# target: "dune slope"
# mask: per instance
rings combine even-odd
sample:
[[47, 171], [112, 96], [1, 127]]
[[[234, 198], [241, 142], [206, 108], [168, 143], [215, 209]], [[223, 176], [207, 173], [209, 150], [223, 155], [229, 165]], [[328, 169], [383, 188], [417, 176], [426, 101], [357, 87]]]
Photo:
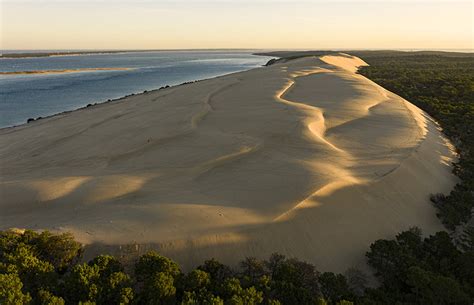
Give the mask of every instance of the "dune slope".
[[137, 244], [133, 249], [138, 254], [152, 247], [189, 268], [212, 256], [232, 265], [245, 256], [267, 257], [273, 251], [313, 262], [320, 270], [342, 271], [352, 266], [364, 267], [364, 252], [375, 239], [391, 237], [396, 233], [416, 224], [428, 233], [443, 229], [429, 200], [430, 193], [450, 190], [456, 180], [450, 171], [450, 162], [455, 156], [450, 145], [431, 118], [413, 105], [355, 72], [365, 62], [345, 54], [331, 56], [302, 58], [266, 67], [130, 97], [0, 131], [0, 229], [19, 227], [73, 232], [79, 240], [89, 245], [88, 254], [125, 251], [120, 245]]

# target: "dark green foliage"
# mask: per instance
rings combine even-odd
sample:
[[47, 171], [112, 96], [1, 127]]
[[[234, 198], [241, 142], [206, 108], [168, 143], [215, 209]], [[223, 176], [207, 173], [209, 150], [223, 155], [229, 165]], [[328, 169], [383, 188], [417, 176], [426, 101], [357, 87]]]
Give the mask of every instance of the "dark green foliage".
[[211, 281], [210, 274], [204, 271], [197, 269], [196, 269], [187, 274], [184, 281], [185, 282], [184, 286], [184, 290], [188, 291], [192, 291], [206, 289], [210, 286]]
[[178, 265], [170, 259], [160, 255], [153, 251], [151, 251], [146, 254], [140, 257], [137, 263], [135, 268], [135, 272], [139, 281], [145, 281], [147, 280], [157, 273], [160, 272], [170, 276], [174, 279], [181, 274], [181, 272]]
[[350, 291], [356, 296], [360, 296], [359, 297], [363, 295], [366, 289], [368, 284], [368, 280], [367, 275], [358, 269], [354, 268], [350, 268], [344, 273]]
[[263, 301], [263, 293], [252, 286], [252, 287], [247, 288], [243, 289], [240, 290], [229, 299], [226, 303], [230, 305], [254, 305], [261, 304]]
[[41, 289], [49, 289], [55, 286], [57, 278], [54, 268], [49, 262], [42, 261], [35, 256], [33, 251], [29, 245], [21, 244], [10, 253], [5, 253], [2, 261], [4, 270], [10, 273], [10, 272], [18, 274], [27, 291], [30, 291], [34, 295]]
[[392, 287], [398, 289], [402, 287], [394, 287], [404, 281], [408, 268], [416, 264], [420, 257], [421, 250], [422, 245], [421, 234], [418, 229], [413, 229], [403, 232], [396, 237], [396, 240], [379, 240], [372, 244], [370, 248], [372, 250], [367, 253], [368, 263], [376, 269], [376, 275], [380, 277], [384, 282], [393, 283]]
[[252, 286], [259, 282], [259, 279], [267, 274], [264, 262], [254, 257], [248, 257], [240, 262], [240, 267], [242, 271], [241, 276], [244, 282], [244, 286]]
[[45, 290], [41, 290], [38, 292], [37, 299], [37, 303], [43, 305], [64, 305], [65, 303], [64, 298], [53, 295], [51, 292]]
[[240, 280], [237, 278], [233, 277], [225, 280], [225, 281], [222, 288], [221, 295], [222, 295], [226, 298], [230, 298], [234, 295], [239, 293], [240, 292], [242, 288], [240, 284]]
[[[367, 255], [369, 264], [374, 268], [381, 282], [381, 287], [374, 289], [365, 289], [366, 278], [359, 270], [351, 269], [344, 275], [327, 272], [320, 274], [313, 265], [278, 254], [272, 254], [267, 261], [247, 257], [240, 263], [240, 269], [235, 271], [213, 259], [186, 274], [181, 273], [179, 266], [173, 261], [153, 251], [141, 256], [136, 263], [134, 278], [127, 274], [118, 259], [109, 255], [98, 256], [87, 263], [77, 264], [72, 259], [70, 264], [56, 268], [50, 263], [39, 258], [39, 254], [33, 250], [37, 243], [30, 245], [28, 241], [37, 241], [32, 232], [28, 232], [26, 237], [20, 233], [2, 232], [0, 242], [2, 246], [0, 272], [0, 304], [99, 304], [214, 304], [219, 305], [240, 304], [244, 305], [311, 304], [331, 305], [344, 304], [385, 305], [398, 304], [402, 305], [447, 304], [467, 305], [474, 297], [474, 252], [458, 250], [446, 232], [439, 232], [424, 239], [419, 229], [413, 228], [397, 235], [394, 240], [379, 240], [373, 243]], [[70, 270], [65, 273], [59, 269]]]
[[115, 257], [107, 255], [102, 255], [95, 258], [89, 262], [89, 265], [93, 267], [97, 266], [99, 270], [99, 292], [96, 303], [99, 304], [130, 304], [134, 296], [132, 286], [132, 281], [129, 275], [123, 272], [123, 267], [119, 261]]
[[129, 304], [133, 299], [132, 281], [128, 275], [123, 272], [123, 267], [113, 256], [103, 255], [95, 258], [87, 264], [79, 264], [74, 266], [69, 274], [65, 275], [65, 282], [66, 300], [73, 303], [89, 301], [98, 304]]
[[235, 278], [228, 278], [223, 285], [223, 289], [221, 295], [225, 299], [225, 303], [234, 305], [239, 304], [261, 304], [263, 301], [263, 292], [253, 286], [247, 288], [243, 288], [240, 283], [239, 279], [234, 277]]
[[2, 260], [2, 253], [11, 253], [14, 249], [23, 245], [28, 245], [28, 247], [34, 256], [43, 261], [50, 263], [58, 271], [64, 271], [65, 268], [78, 259], [82, 250], [81, 244], [75, 241], [72, 235], [67, 233], [58, 235], [54, 235], [46, 231], [41, 233], [37, 233], [29, 230], [27, 230], [22, 234], [12, 231], [8, 231], [0, 232], [0, 260]]
[[205, 261], [200, 267], [196, 268], [205, 272], [210, 275], [211, 282], [209, 288], [213, 293], [220, 293], [223, 289], [223, 285], [227, 279], [231, 278], [234, 274], [232, 270], [228, 266], [224, 265], [216, 260], [214, 259]]
[[97, 302], [99, 304], [129, 304], [133, 299], [134, 295], [132, 287], [132, 281], [129, 275], [126, 274], [122, 265], [115, 257], [108, 255], [101, 255], [89, 262], [89, 265], [98, 267], [100, 276], [99, 280], [101, 288]]
[[33, 244], [37, 252], [38, 258], [51, 263], [58, 271], [63, 271], [75, 260], [80, 256], [82, 249], [81, 244], [75, 241], [71, 233], [66, 233], [58, 235], [54, 235], [47, 231], [44, 231], [31, 241], [30, 244]]
[[99, 291], [99, 287], [98, 287], [100, 275], [99, 268], [96, 264], [91, 266], [85, 263], [83, 264], [77, 265], [72, 268], [71, 273], [67, 275], [65, 282], [66, 290], [66, 298], [68, 302], [76, 303], [80, 301], [96, 301]]
[[139, 304], [176, 304], [176, 290], [175, 283], [181, 276], [181, 272], [178, 265], [170, 259], [160, 255], [157, 252], [151, 251], [140, 257], [135, 267], [135, 274], [138, 282], [139, 282], [143, 285], [142, 290], [139, 296]]
[[123, 267], [121, 263], [114, 257], [109, 255], [101, 255], [96, 257], [88, 263], [90, 264], [88, 265], [92, 266], [96, 265], [99, 269], [100, 274], [102, 279], [109, 277], [111, 274], [123, 271]]
[[211, 275], [204, 271], [199, 269], [195, 269], [182, 278], [183, 283], [180, 288], [184, 291], [182, 299], [182, 304], [224, 304], [222, 299], [214, 294], [212, 286], [217, 284], [216, 283], [212, 285]]
[[99, 304], [130, 304], [134, 298], [134, 294], [132, 286], [132, 281], [128, 275], [123, 272], [114, 272], [104, 280], [102, 291], [99, 298]]
[[342, 300], [347, 299], [352, 299], [352, 293], [347, 282], [346, 278], [341, 274], [335, 274], [330, 272], [326, 272], [321, 274], [319, 278], [321, 287], [321, 291], [324, 297], [328, 302], [335, 303]]
[[224, 303], [222, 299], [221, 298], [210, 293], [203, 294], [199, 294], [195, 292], [185, 292], [182, 299], [181, 305], [224, 305]]
[[318, 273], [313, 265], [309, 264], [305, 262], [294, 259], [287, 259], [279, 263], [273, 274], [273, 280], [291, 283], [295, 286], [308, 290], [312, 294], [317, 296], [321, 294], [320, 293], [318, 278]]
[[169, 304], [175, 304], [176, 300], [176, 288], [174, 285], [174, 279], [172, 275], [168, 273], [162, 272], [156, 272], [147, 277], [144, 283], [142, 291], [140, 295], [140, 304], [164, 305]]
[[199, 266], [197, 269], [204, 271], [210, 274], [212, 279], [219, 282], [223, 282], [226, 278], [232, 277], [233, 273], [231, 269], [227, 266], [221, 263], [214, 259], [210, 259], [210, 260], [205, 261], [203, 265]]
[[30, 295], [27, 292], [26, 294], [22, 292], [23, 285], [19, 276], [15, 273], [0, 274], [0, 304], [11, 305], [18, 305], [27, 304], [31, 299]]
[[379, 240], [372, 244], [367, 254], [368, 262], [375, 270], [382, 283], [382, 287], [376, 290], [369, 291], [365, 298], [375, 300], [377, 304], [392, 304], [394, 300], [398, 301], [402, 304], [470, 304], [469, 300], [474, 299], [473, 280], [474, 252], [462, 252], [454, 245], [447, 232], [440, 232], [423, 239], [420, 230], [412, 229], [397, 235], [395, 240]]
[[76, 247], [69, 235], [55, 235], [48, 232], [36, 233], [31, 231], [21, 232], [0, 232], [0, 304], [94, 304], [98, 305], [113, 304], [211, 304], [219, 305], [298, 304], [324, 304], [319, 287], [319, 274], [312, 265], [301, 261], [274, 254], [266, 262], [255, 258], [246, 258], [240, 263], [241, 268], [236, 271], [214, 259], [206, 261], [196, 269], [186, 274], [182, 273], [177, 263], [151, 250], [136, 261], [134, 277], [127, 274], [119, 260], [111, 255], [99, 255], [87, 263], [77, 263], [81, 249]]
[[459, 239], [458, 242], [462, 248], [466, 251], [474, 251], [474, 225], [470, 225], [466, 226], [462, 233], [462, 234]]
[[413, 266], [408, 269], [407, 274], [407, 283], [411, 290], [411, 295], [410, 297], [413, 301], [428, 305], [457, 304], [470, 304], [470, 299], [468, 295], [462, 291], [460, 284], [455, 280], [449, 277], [442, 276], [438, 274], [427, 271], [419, 267]]
[[313, 265], [294, 259], [288, 259], [281, 255], [274, 253], [266, 263], [270, 270], [269, 270], [272, 278], [271, 287], [273, 296], [284, 304], [314, 304], [319, 297], [321, 297], [318, 277], [319, 275]]

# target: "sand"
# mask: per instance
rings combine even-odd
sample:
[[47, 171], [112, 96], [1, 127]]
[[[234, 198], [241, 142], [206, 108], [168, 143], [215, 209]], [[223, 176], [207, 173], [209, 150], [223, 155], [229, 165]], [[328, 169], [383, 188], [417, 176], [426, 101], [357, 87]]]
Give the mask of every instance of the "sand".
[[187, 270], [212, 256], [232, 266], [245, 256], [264, 258], [275, 251], [314, 263], [319, 270], [342, 272], [350, 267], [365, 268], [364, 255], [372, 241], [381, 238], [391, 238], [398, 232], [417, 225], [427, 234], [443, 229], [429, 200], [430, 193], [450, 191], [456, 181], [449, 164], [455, 157], [452, 147], [431, 118], [415, 106], [355, 72], [364, 61], [344, 54], [303, 58], [225, 76], [138, 95], [37, 121], [17, 127], [0, 130], [0, 229], [15, 227], [73, 232], [87, 247], [86, 257], [100, 252], [141, 254], [151, 247], [176, 260]]

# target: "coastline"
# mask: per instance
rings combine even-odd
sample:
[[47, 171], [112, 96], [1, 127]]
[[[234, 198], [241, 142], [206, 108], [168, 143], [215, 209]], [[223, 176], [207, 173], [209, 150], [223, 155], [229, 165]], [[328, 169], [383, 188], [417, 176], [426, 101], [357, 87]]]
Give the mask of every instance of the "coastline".
[[[122, 96], [116, 98], [112, 98], [94, 103], [90, 103], [84, 106], [72, 109], [66, 110], [43, 116], [35, 117], [25, 118], [23, 123], [7, 126], [0, 126], [0, 132], [4, 130], [24, 126], [35, 122], [40, 121], [67, 114], [72, 112], [90, 108], [91, 107], [108, 103], [120, 101], [132, 96], [136, 96], [141, 94], [145, 94], [165, 89], [178, 87], [180, 86], [189, 84], [206, 80], [208, 80], [224, 76], [260, 68], [265, 67], [267, 63], [264, 65], [252, 68], [248, 70], [244, 70], [230, 73], [219, 75], [213, 77], [193, 80], [174, 85], [163, 85], [162, 87], [144, 91], [140, 92], [135, 92]], [[124, 68], [129, 70], [133, 68], [131, 68]], [[259, 54], [255, 56], [260, 56]]]
[[178, 52], [182, 51], [184, 52], [193, 51], [197, 52], [224, 51], [258, 51], [252, 54], [256, 55], [275, 56], [281, 55], [281, 57], [296, 56], [301, 56], [306, 54], [310, 56], [324, 55], [342, 52], [353, 54], [360, 52], [376, 52], [381, 53], [392, 52], [403, 53], [432, 54], [442, 53], [445, 55], [448, 53], [456, 54], [456, 56], [463, 54], [474, 54], [474, 49], [438, 49], [428, 50], [422, 49], [418, 50], [414, 49], [398, 49], [400, 50], [386, 49], [332, 49], [312, 51], [302, 50], [275, 51], [271, 50], [239, 49], [225, 49], [167, 49], [133, 50], [89, 50], [67, 51], [42, 51], [38, 50], [38, 52], [16, 52], [3, 53], [0, 55], [0, 59], [10, 59], [33, 58], [44, 57], [67, 56], [77, 56], [98, 55], [117, 54], [136, 53], [159, 52]]
[[427, 234], [443, 229], [429, 200], [431, 192], [448, 192], [456, 181], [451, 172], [449, 160], [456, 157], [435, 123], [419, 109], [360, 75], [353, 73], [356, 66], [363, 64], [360, 59], [342, 55], [318, 58], [308, 57], [176, 86], [123, 98], [121, 103], [101, 103], [87, 111], [70, 111], [69, 115], [14, 129], [0, 135], [0, 154], [5, 165], [2, 170], [0, 190], [10, 200], [1, 206], [5, 213], [0, 216], [2, 227], [27, 227], [38, 230], [71, 231], [87, 248], [86, 257], [99, 253], [121, 254], [124, 245], [137, 244], [139, 250], [156, 249], [189, 268], [211, 256], [232, 265], [239, 256], [266, 257], [273, 252], [301, 258], [315, 264], [321, 270], [341, 271], [354, 266], [364, 269], [364, 253], [373, 240], [389, 237], [416, 224]]
[[1, 53], [0, 59], [11, 59], [34, 58], [45, 58], [49, 57], [70, 56], [77, 56], [100, 55], [116, 54], [139, 53], [162, 52], [208, 52], [217, 51], [215, 52], [224, 51], [254, 51], [254, 49], [158, 49], [154, 50], [152, 49], [150, 50], [100, 50], [96, 51], [92, 50], [88, 51], [62, 51], [40, 52], [42, 51], [33, 52]]

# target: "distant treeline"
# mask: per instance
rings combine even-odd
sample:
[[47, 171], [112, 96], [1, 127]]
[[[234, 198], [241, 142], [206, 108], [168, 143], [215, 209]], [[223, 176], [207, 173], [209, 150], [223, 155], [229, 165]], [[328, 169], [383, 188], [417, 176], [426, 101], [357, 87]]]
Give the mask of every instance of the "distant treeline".
[[36, 233], [32, 231], [0, 231], [0, 304], [90, 304], [104, 305], [121, 304], [151, 304], [268, 305], [286, 304], [293, 305], [349, 305], [353, 304], [372, 305], [416, 304], [423, 305], [442, 305], [447, 304], [470, 305], [474, 297], [474, 256], [472, 239], [462, 251], [455, 246], [446, 232], [440, 232], [423, 240], [420, 229], [414, 228], [399, 234], [394, 240], [378, 240], [372, 244], [366, 256], [381, 284], [380, 288], [367, 288], [367, 277], [358, 269], [349, 269], [344, 275], [330, 272], [319, 273], [314, 266], [306, 262], [273, 253], [266, 261], [248, 257], [241, 261], [238, 268], [232, 268], [214, 259], [207, 260], [190, 272], [184, 273], [176, 262], [155, 252], [151, 251], [138, 258], [135, 263], [123, 264], [124, 258], [105, 255], [98, 256], [87, 263], [79, 263], [83, 249], [70, 234], [54, 235], [48, 232]]
[[343, 56], [343, 54], [352, 55], [365, 59], [383, 59], [389, 58], [401, 60], [405, 57], [432, 56], [462, 58], [474, 58], [474, 53], [451, 52], [439, 51], [405, 51], [383, 50], [357, 50], [351, 51], [349, 50], [345, 51], [323, 50], [316, 50], [312, 51], [276, 51], [253, 53], [256, 55], [277, 57], [268, 61], [267, 66], [277, 63], [303, 57], [334, 55]]
[[422, 56], [432, 56], [453, 57], [457, 58], [464, 57], [474, 57], [474, 53], [453, 52], [439, 51], [407, 51], [385, 50], [345, 50], [341, 51], [335, 50], [311, 50], [309, 51], [273, 51], [254, 53], [256, 55], [276, 57], [284, 59], [288, 59], [312, 56], [336, 55], [346, 54], [353, 55], [362, 58], [385, 58], [389, 57], [394, 58], [401, 59], [401, 57]]

